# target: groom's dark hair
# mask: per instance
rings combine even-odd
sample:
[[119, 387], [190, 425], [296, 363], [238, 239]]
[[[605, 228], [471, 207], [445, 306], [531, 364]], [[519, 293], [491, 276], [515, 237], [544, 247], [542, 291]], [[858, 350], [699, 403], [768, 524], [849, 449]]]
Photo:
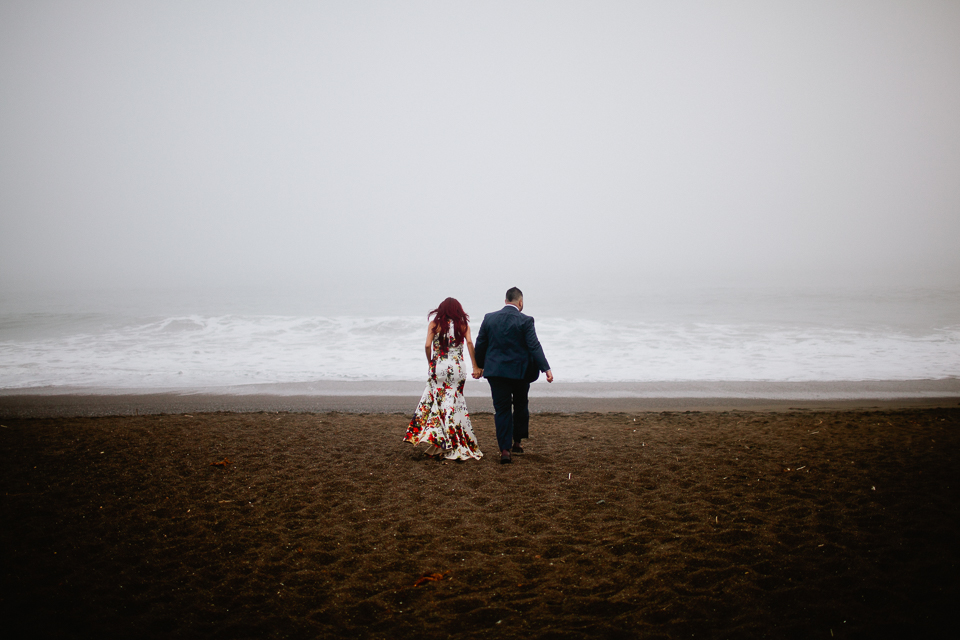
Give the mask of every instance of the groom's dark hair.
[[506, 291], [505, 300], [508, 302], [516, 302], [520, 300], [523, 296], [522, 291], [516, 287], [512, 287]]

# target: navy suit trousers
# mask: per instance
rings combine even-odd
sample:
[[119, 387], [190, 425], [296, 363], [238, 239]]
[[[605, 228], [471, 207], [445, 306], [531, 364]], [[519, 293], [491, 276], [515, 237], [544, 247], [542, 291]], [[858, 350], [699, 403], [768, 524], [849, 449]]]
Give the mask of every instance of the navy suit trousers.
[[514, 443], [528, 437], [529, 425], [528, 395], [530, 383], [520, 379], [516, 379], [500, 377], [488, 377], [495, 411], [495, 422], [498, 445], [499, 450], [510, 449]]

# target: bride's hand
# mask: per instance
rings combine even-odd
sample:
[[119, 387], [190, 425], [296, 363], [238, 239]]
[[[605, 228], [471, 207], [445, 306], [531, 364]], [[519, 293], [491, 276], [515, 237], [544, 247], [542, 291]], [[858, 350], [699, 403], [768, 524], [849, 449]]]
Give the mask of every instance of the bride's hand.
[[472, 377], [475, 379], [480, 379], [482, 376], [483, 370], [481, 369], [474, 368], [474, 369], [472, 373]]

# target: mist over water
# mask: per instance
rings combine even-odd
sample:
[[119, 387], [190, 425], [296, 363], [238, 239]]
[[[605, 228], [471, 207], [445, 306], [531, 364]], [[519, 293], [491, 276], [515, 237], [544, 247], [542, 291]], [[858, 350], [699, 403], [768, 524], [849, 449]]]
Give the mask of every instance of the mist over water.
[[633, 313], [634, 290], [676, 287], [953, 287], [960, 279], [960, 215], [960, 4], [930, 0], [768, 3], [642, 2], [308, 2], [120, 2], [58, 3], [8, 0], [0, 6], [0, 292], [117, 289], [219, 292], [299, 288], [305, 296], [280, 296], [292, 314], [332, 314], [327, 296], [349, 305], [359, 294], [414, 315], [448, 294], [462, 299], [475, 314], [517, 284], [550, 314], [561, 316], [572, 298], [590, 306], [603, 294], [607, 312], [618, 313], [617, 292], [627, 292], [626, 313]]

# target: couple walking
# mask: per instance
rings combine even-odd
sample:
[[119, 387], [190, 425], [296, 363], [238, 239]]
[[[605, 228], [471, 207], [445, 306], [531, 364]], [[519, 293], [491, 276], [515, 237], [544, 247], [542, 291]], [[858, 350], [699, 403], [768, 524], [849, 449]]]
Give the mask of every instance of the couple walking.
[[530, 384], [545, 371], [547, 382], [553, 382], [553, 375], [536, 334], [533, 318], [522, 313], [523, 293], [514, 286], [506, 292], [505, 306], [499, 311], [486, 314], [480, 328], [475, 347], [471, 338], [468, 317], [457, 300], [448, 297], [430, 315], [425, 351], [430, 368], [430, 378], [403, 440], [415, 445], [426, 444], [425, 454], [436, 459], [462, 460], [482, 457], [470, 421], [463, 393], [466, 378], [463, 351], [465, 344], [473, 364], [474, 379], [486, 378], [490, 386], [495, 412], [495, 424], [501, 463], [511, 463], [511, 453], [523, 453], [522, 440], [528, 437], [529, 416], [528, 393]]

